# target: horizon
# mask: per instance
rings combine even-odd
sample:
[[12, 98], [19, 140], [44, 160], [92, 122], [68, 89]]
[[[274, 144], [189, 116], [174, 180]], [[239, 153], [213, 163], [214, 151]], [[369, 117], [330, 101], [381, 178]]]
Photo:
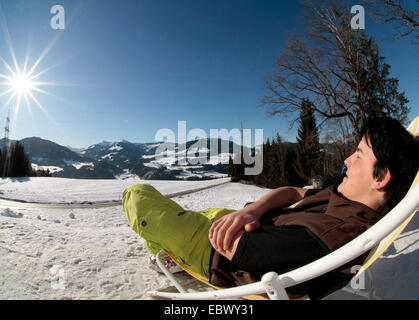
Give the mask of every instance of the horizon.
[[[30, 137], [25, 137], [18, 140], [14, 139], [10, 139], [8, 140], [14, 142], [18, 141], [21, 142], [22, 140], [35, 138], [33, 139], [40, 139], [42, 140], [51, 142], [63, 147], [80, 150], [85, 150], [93, 146], [103, 144], [109, 144], [124, 143], [122, 142], [133, 144], [155, 144], [164, 143], [164, 141], [141, 142], [136, 142], [123, 139], [119, 141], [110, 141], [104, 140], [100, 142], [93, 143], [93, 144], [86, 147], [78, 148], [79, 147], [74, 147], [70, 145], [63, 145], [51, 139], [48, 139], [37, 136], [32, 136]], [[214, 139], [223, 140], [235, 143], [232, 139], [228, 140], [221, 138], [223, 137], [214, 138], [208, 137], [207, 139]], [[206, 140], [203, 138], [204, 139], [199, 138], [201, 139], [187, 140], [186, 143], [202, 140]], [[298, 142], [283, 141], [283, 143], [294, 144]], [[2, 137], [4, 138], [0, 138], [1, 143], [6, 138]], [[179, 145], [179, 143], [175, 141], [174, 145]], [[253, 145], [252, 148], [254, 148]]]
[[[211, 129], [230, 131], [242, 127], [250, 130], [263, 129], [263, 142], [274, 137], [278, 133], [285, 142], [296, 143], [298, 124], [289, 129], [289, 119], [267, 115], [266, 107], [260, 107], [261, 100], [267, 92], [263, 87], [263, 77], [273, 72], [276, 58], [285, 47], [288, 33], [301, 30], [301, 7], [298, 2], [266, 1], [262, 3], [248, 0], [237, 3], [233, 1], [192, 1], [188, 0], [164, 1], [158, 4], [148, 0], [136, 1], [61, 1], [60, 5], [65, 9], [65, 29], [53, 29], [53, 24], [56, 11], [52, 10], [56, 4], [50, 0], [31, 2], [20, 0], [2, 0], [0, 7], [0, 74], [9, 74], [6, 65], [23, 70], [31, 69], [37, 76], [38, 90], [11, 113], [10, 140], [20, 140], [26, 137], [43, 137], [60, 145], [84, 150], [98, 141], [137, 141], [135, 143], [154, 143], [159, 130], [167, 129], [175, 133], [179, 121], [188, 121], [185, 130], [189, 132], [198, 129], [209, 136]], [[416, 50], [409, 37], [399, 40], [386, 40], [394, 30], [392, 26], [378, 24], [371, 20], [366, 12], [366, 33], [374, 38], [380, 49], [380, 54], [391, 67], [389, 76], [399, 78], [399, 92], [405, 92], [411, 109], [409, 121], [419, 115], [419, 63]], [[0, 86], [0, 125], [3, 129], [8, 112], [14, 104]], [[22, 91], [32, 87], [24, 76], [16, 80]]]

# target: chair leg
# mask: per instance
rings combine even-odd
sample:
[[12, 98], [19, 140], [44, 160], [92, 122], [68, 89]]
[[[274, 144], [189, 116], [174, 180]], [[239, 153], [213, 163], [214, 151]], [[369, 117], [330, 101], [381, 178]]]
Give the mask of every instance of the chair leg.
[[289, 300], [288, 294], [286, 292], [284, 287], [278, 277], [278, 274], [274, 272], [268, 272], [262, 277], [261, 281], [264, 286], [266, 291], [268, 295], [271, 300]]
[[180, 283], [176, 280], [174, 275], [170, 272], [162, 262], [160, 258], [161, 255], [165, 254], [165, 251], [163, 250], [159, 252], [156, 257], [156, 262], [162, 271], [169, 279], [178, 290], [179, 292], [183, 293], [187, 293], [187, 292]]

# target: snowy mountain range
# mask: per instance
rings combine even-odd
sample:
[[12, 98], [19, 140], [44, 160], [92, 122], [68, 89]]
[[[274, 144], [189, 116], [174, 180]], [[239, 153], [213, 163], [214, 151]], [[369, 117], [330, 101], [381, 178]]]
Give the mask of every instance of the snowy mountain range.
[[[210, 139], [190, 141], [183, 145], [163, 143], [134, 143], [123, 140], [119, 142], [110, 142], [104, 141], [81, 150], [62, 146], [54, 142], [36, 137], [32, 137], [19, 140], [31, 160], [32, 165], [35, 170], [49, 170], [54, 177], [89, 179], [123, 179], [134, 176], [149, 180], [199, 180], [225, 177], [229, 156], [240, 151], [240, 147], [232, 142], [219, 139]], [[2, 138], [0, 145], [5, 145]]]

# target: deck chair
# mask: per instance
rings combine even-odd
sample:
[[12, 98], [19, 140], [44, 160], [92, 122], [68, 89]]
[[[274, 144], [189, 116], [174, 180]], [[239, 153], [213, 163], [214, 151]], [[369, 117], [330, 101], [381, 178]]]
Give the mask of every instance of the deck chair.
[[[177, 293], [157, 291], [150, 291], [149, 295], [162, 298], [195, 300], [204, 299], [231, 299], [243, 297], [251, 299], [263, 299], [266, 295], [272, 300], [286, 300], [290, 299], [284, 288], [299, 284], [320, 276], [341, 266], [370, 250], [370, 253], [356, 275], [356, 278], [369, 267], [392, 243], [412, 219], [419, 207], [419, 170], [406, 196], [388, 213], [378, 222], [352, 241], [324, 257], [304, 266], [280, 275], [274, 272], [268, 272], [258, 282], [232, 288], [200, 292], [188, 292], [157, 258], [158, 265], [179, 291]], [[410, 125], [407, 130], [415, 136], [419, 136], [419, 115]], [[179, 264], [184, 270], [197, 279], [210, 285], [209, 283], [183, 265]], [[166, 253], [176, 261], [176, 256]], [[167, 254], [160, 251], [159, 255]]]

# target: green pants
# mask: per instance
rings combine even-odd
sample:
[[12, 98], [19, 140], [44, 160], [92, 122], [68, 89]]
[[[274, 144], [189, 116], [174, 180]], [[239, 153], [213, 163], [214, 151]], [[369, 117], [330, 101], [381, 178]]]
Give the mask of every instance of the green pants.
[[193, 211], [185, 210], [174, 201], [164, 196], [153, 187], [147, 184], [138, 184], [129, 187], [124, 190], [122, 200], [123, 204], [123, 208], [130, 225], [134, 231], [146, 240], [147, 247], [155, 256], [159, 251], [164, 250], [174, 255], [180, 263], [187, 266], [207, 279], [209, 279], [210, 256], [212, 247], [208, 237], [210, 228], [213, 222], [223, 216], [234, 211], [220, 208], [212, 208], [197, 212]]

